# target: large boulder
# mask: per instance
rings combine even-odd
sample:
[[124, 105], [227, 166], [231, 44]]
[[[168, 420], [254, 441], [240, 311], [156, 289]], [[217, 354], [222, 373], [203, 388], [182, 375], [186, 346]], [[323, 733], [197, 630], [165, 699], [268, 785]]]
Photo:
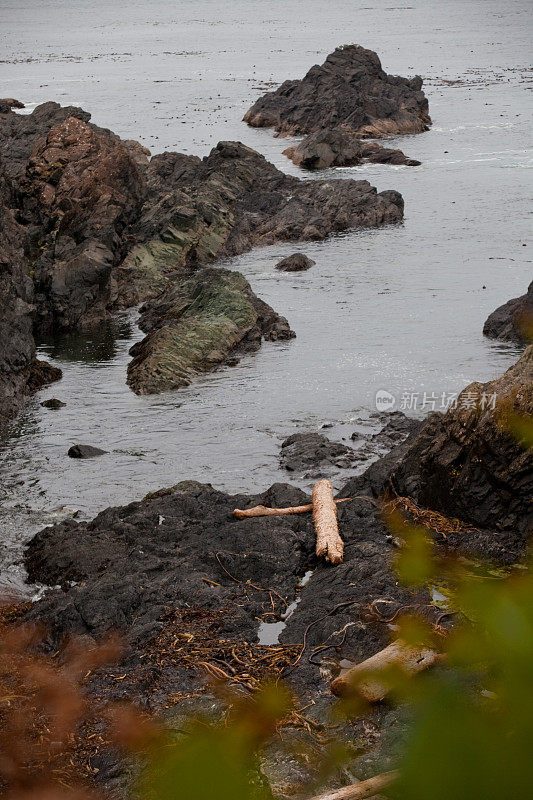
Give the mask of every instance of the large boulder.
[[533, 339], [533, 280], [529, 286], [526, 294], [510, 300], [491, 313], [484, 324], [483, 331], [484, 335], [490, 338], [513, 342], [520, 344], [526, 344]]
[[348, 167], [358, 165], [366, 162], [413, 166], [418, 166], [421, 162], [407, 157], [401, 150], [382, 147], [375, 142], [367, 142], [346, 131], [340, 127], [320, 130], [307, 136], [298, 145], [290, 147], [282, 152], [296, 165], [309, 170], [317, 170], [335, 167]]
[[446, 412], [432, 414], [393, 473], [392, 482], [398, 494], [411, 497], [419, 504], [484, 528], [505, 532], [508, 541], [525, 542], [532, 531], [533, 513], [533, 453], [513, 430], [513, 420], [517, 417], [533, 420], [533, 345], [528, 347], [518, 362], [499, 378], [484, 384], [474, 383], [465, 388], [458, 398], [457, 405]]
[[237, 350], [241, 352], [258, 349], [262, 339], [275, 340], [295, 337], [286, 319], [278, 315], [265, 303], [255, 296], [246, 280], [239, 272], [205, 267], [167, 290], [161, 296], [143, 307], [139, 325], [148, 335], [140, 342], [133, 346], [130, 352], [134, 357], [128, 368], [128, 384], [137, 394], [147, 394], [188, 386], [193, 377], [227, 361]]
[[337, 48], [321, 66], [314, 65], [302, 80], [287, 80], [276, 90], [263, 95], [246, 113], [244, 120], [253, 127], [272, 127], [282, 135], [304, 135], [340, 125], [351, 133], [364, 137], [379, 137], [389, 135], [418, 133], [425, 130], [430, 123], [427, 100], [422, 90], [422, 79], [418, 76], [411, 79], [385, 74], [377, 54], [358, 45], [353, 44]]

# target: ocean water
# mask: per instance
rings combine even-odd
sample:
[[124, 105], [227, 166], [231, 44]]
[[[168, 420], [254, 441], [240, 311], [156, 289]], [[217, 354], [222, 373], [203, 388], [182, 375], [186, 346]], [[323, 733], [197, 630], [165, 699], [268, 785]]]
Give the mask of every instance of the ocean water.
[[[532, 4], [523, 0], [502, 3], [491, 0], [419, 0], [408, 5], [392, 5], [391, 0], [324, 3], [314, 0], [264, 3], [169, 0], [83, 3], [78, 0], [1, 0], [0, 96], [15, 96], [31, 107], [50, 99], [90, 110], [94, 122], [145, 144], [155, 153], [170, 149], [204, 156], [218, 140], [238, 139], [257, 149], [281, 169], [311, 180], [281, 154], [289, 140], [275, 138], [271, 131], [249, 129], [240, 119], [259, 94], [287, 78], [300, 77], [339, 44], [357, 42], [377, 51], [387, 72], [423, 76], [433, 124], [427, 133], [388, 141], [424, 163], [416, 168], [373, 165], [328, 171], [319, 178], [366, 178], [379, 189], [396, 188], [405, 196], [405, 219], [401, 225], [340, 234], [319, 243], [281, 244], [247, 253], [222, 265], [242, 271], [260, 296], [288, 318], [298, 337], [290, 342], [264, 344], [260, 351], [200, 379], [183, 391], [138, 398], [124, 385], [129, 347], [140, 338], [135, 310], [122, 315], [94, 335], [71, 336], [40, 343], [40, 356], [62, 367], [64, 378], [32, 398], [0, 446], [0, 591], [27, 592], [20, 561], [23, 544], [35, 530], [74, 510], [87, 517], [107, 506], [124, 503], [186, 478], [204, 481], [227, 491], [259, 491], [288, 476], [278, 466], [279, 443], [291, 433], [333, 423], [326, 433], [335, 439], [374, 427], [375, 393], [383, 388], [395, 397], [395, 406], [420, 417], [472, 381], [493, 379], [511, 365], [520, 351], [516, 347], [483, 339], [482, 327], [487, 314], [508, 298], [522, 294], [533, 276], [528, 204], [531, 182], [531, 116], [532, 74], [528, 67]], [[275, 262], [298, 248], [317, 262], [303, 274], [276, 273]], [[73, 462], [65, 453], [77, 441], [107, 449], [105, 457]], [[43, 409], [38, 403], [54, 395], [68, 404], [58, 412]]]

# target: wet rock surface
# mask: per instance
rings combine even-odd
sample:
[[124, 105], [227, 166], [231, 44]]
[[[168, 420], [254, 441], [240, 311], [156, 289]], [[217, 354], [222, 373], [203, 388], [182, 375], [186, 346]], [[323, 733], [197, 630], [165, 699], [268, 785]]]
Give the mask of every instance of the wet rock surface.
[[280, 463], [282, 467], [288, 471], [302, 473], [310, 469], [314, 474], [332, 467], [341, 468], [347, 468], [353, 463], [356, 454], [353, 449], [343, 444], [330, 441], [327, 437], [320, 434], [312, 433], [296, 433], [284, 440], [281, 446]]
[[321, 129], [341, 126], [351, 133], [365, 137], [379, 137], [389, 135], [417, 133], [426, 130], [430, 122], [427, 100], [422, 90], [422, 79], [418, 76], [411, 79], [385, 74], [377, 54], [358, 45], [354, 44], [337, 48], [321, 66], [314, 65], [302, 80], [287, 80], [277, 89], [262, 96], [246, 113], [244, 120], [253, 127], [272, 127], [281, 135], [303, 135], [313, 133]]
[[131, 348], [132, 361], [128, 367], [128, 384], [137, 394], [148, 394], [189, 385], [193, 377], [231, 359], [233, 354], [258, 350], [263, 339], [271, 341], [291, 339], [295, 336], [286, 319], [277, 314], [254, 294], [245, 278], [239, 273], [222, 269], [206, 268], [183, 280], [143, 307], [139, 325], [149, 335]]
[[77, 459], [85, 459], [97, 457], [105, 454], [106, 451], [91, 445], [77, 444], [70, 447], [67, 454], [70, 458]]
[[525, 295], [510, 300], [491, 313], [484, 324], [483, 331], [484, 335], [490, 338], [513, 342], [520, 344], [527, 344], [533, 337], [533, 282], [531, 282]]
[[532, 528], [533, 456], [513, 429], [516, 418], [530, 418], [533, 413], [533, 346], [529, 346], [519, 361], [498, 379], [484, 384], [472, 383], [459, 395], [457, 408], [451, 408], [446, 414], [432, 413], [393, 474], [392, 482], [398, 494], [409, 496], [422, 505], [502, 534], [493, 541], [501, 543], [502, 548], [516, 551], [524, 547]]
[[40, 403], [41, 406], [47, 408], [54, 410], [57, 410], [65, 406], [67, 404], [56, 398], [50, 398]]
[[310, 269], [316, 262], [306, 256], [302, 253], [297, 252], [281, 260], [275, 265], [275, 269], [280, 271], [291, 272], [304, 271]]
[[374, 163], [384, 163], [411, 166], [418, 166], [421, 162], [407, 157], [401, 150], [383, 147], [377, 143], [364, 141], [340, 127], [336, 128], [323, 129], [309, 135], [302, 142], [295, 146], [287, 148], [284, 153], [294, 164], [308, 170], [319, 170], [334, 167], [346, 167], [358, 165], [365, 162]]

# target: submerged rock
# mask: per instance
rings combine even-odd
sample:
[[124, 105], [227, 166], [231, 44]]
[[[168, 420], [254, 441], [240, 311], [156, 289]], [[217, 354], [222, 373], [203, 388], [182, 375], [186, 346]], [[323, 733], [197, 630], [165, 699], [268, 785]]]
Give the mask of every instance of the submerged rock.
[[504, 532], [501, 537], [501, 543], [516, 549], [524, 546], [531, 532], [533, 520], [533, 452], [520, 441], [520, 434], [514, 430], [516, 416], [530, 419], [533, 414], [533, 345], [531, 345], [516, 364], [498, 379], [484, 384], [474, 383], [465, 388], [458, 398], [457, 408], [452, 408], [445, 414], [435, 413], [430, 416], [392, 475], [393, 486], [399, 494], [413, 498], [418, 504], [464, 520], [478, 526]]
[[193, 377], [227, 361], [237, 347], [241, 352], [259, 349], [262, 339], [272, 340], [289, 339], [295, 336], [286, 319], [278, 315], [265, 303], [255, 296], [246, 280], [240, 273], [214, 268], [205, 268], [180, 281], [142, 309], [139, 326], [148, 334], [145, 339], [133, 346], [130, 352], [134, 357], [128, 368], [128, 384], [137, 394], [147, 394], [188, 386]]
[[312, 267], [316, 262], [305, 255], [305, 254], [297, 252], [281, 260], [275, 265], [275, 269], [287, 272], [304, 271]]
[[347, 131], [362, 137], [377, 137], [400, 134], [412, 134], [427, 130], [430, 120], [427, 100], [422, 90], [422, 79], [418, 76], [411, 79], [385, 74], [377, 54], [358, 45], [353, 44], [337, 48], [321, 66], [314, 65], [302, 80], [287, 80], [276, 90], [263, 95], [246, 113], [244, 120], [253, 127], [272, 127], [282, 135], [302, 135], [341, 125]]
[[101, 449], [90, 445], [76, 444], [68, 449], [68, 455], [70, 458], [85, 459], [96, 457], [105, 454], [107, 451]]
[[533, 339], [533, 282], [531, 282], [525, 295], [510, 300], [491, 313], [484, 324], [483, 331], [484, 335], [490, 338], [514, 342], [520, 344], [526, 344]]
[[398, 165], [417, 166], [422, 162], [407, 157], [401, 150], [382, 147], [376, 143], [364, 141], [340, 127], [335, 128], [323, 129], [309, 135], [300, 143], [283, 151], [285, 155], [297, 165], [310, 170], [318, 170], [333, 167], [345, 167], [354, 166], [365, 162], [394, 164]]

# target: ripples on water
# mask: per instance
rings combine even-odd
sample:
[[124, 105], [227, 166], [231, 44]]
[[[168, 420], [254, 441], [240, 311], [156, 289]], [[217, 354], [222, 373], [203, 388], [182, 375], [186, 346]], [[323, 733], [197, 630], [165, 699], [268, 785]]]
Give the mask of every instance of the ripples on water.
[[[93, 120], [128, 138], [138, 138], [157, 152], [168, 148], [203, 154], [220, 139], [239, 139], [259, 150], [283, 170], [303, 175], [280, 153], [289, 143], [241, 124], [242, 113], [264, 89], [260, 82], [300, 76], [341, 42], [353, 40], [377, 50], [388, 72], [425, 75], [433, 126], [428, 133], [389, 142], [424, 162], [419, 168], [372, 166], [323, 172], [319, 177], [366, 178], [380, 189], [397, 188], [405, 197], [405, 221], [400, 225], [339, 235], [319, 243], [280, 245], [253, 251], [223, 264], [246, 274], [256, 292], [289, 320], [298, 337], [291, 342], [265, 343], [259, 353], [244, 357], [239, 365], [203, 377], [185, 391], [138, 398], [124, 384], [129, 347], [141, 337], [132, 311], [90, 336], [70, 336], [40, 344], [39, 355], [62, 367], [65, 378], [30, 400], [0, 452], [0, 497], [3, 507], [3, 582], [16, 589], [21, 586], [20, 552], [23, 541], [35, 530], [75, 507], [85, 516], [190, 477], [229, 491], [259, 491], [287, 476], [278, 469], [279, 443], [288, 434], [333, 422], [331, 437], [349, 436], [373, 409], [375, 392], [382, 387], [396, 394], [456, 392], [473, 380], [486, 380], [503, 372], [516, 358], [518, 349], [482, 339], [483, 320], [494, 307], [525, 290], [532, 273], [526, 234], [526, 200], [532, 158], [526, 149], [529, 132], [527, 120], [527, 2], [479, 2], [429, 2], [413, 8], [391, 8], [383, 1], [362, 9], [353, 3], [294, 2], [288, 15], [286, 3], [231, 2], [223, 9], [208, 0], [190, 4], [182, 2], [127, 3], [93, 3], [90, 15], [81, 3], [21, 2], [8, 8], [5, 26], [13, 53], [3, 65], [3, 93], [33, 104], [49, 99], [80, 105], [93, 113]], [[275, 273], [275, 261], [299, 248], [318, 263], [300, 275]], [[74, 442], [95, 444], [110, 452], [98, 460], [72, 461], [65, 454]], [[54, 395], [68, 404], [57, 413], [40, 407], [39, 402]]]

